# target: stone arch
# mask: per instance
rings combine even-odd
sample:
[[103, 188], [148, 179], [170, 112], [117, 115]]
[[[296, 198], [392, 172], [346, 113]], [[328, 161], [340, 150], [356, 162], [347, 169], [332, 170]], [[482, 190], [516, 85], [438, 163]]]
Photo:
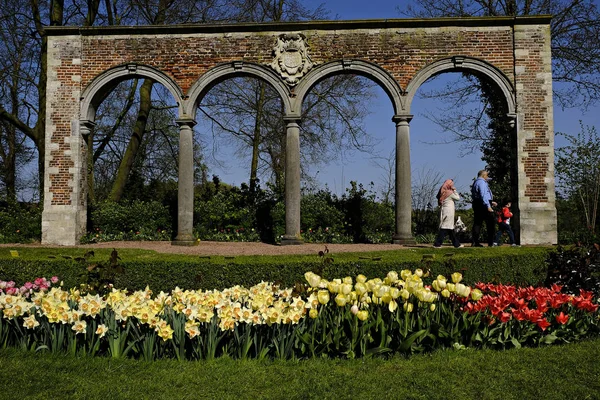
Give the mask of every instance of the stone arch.
[[484, 75], [496, 84], [503, 94], [506, 101], [507, 111], [507, 116], [513, 119], [516, 117], [516, 105], [515, 92], [513, 86], [508, 78], [496, 67], [482, 60], [475, 58], [463, 56], [454, 56], [435, 61], [417, 72], [406, 87], [406, 113], [410, 115], [410, 109], [414, 96], [421, 85], [429, 78], [444, 72], [459, 71], [469, 71]]
[[370, 78], [380, 85], [389, 97], [392, 103], [394, 110], [394, 114], [400, 114], [404, 107], [404, 102], [402, 96], [402, 90], [396, 80], [384, 69], [376, 64], [362, 60], [346, 59], [341, 59], [323, 64], [310, 71], [302, 80], [294, 90], [295, 98], [293, 114], [300, 115], [303, 101], [306, 95], [314, 85], [330, 76], [338, 74], [354, 74]]
[[205, 73], [192, 85], [187, 94], [183, 109], [183, 113], [194, 120], [197, 108], [199, 103], [204, 96], [212, 87], [225, 80], [233, 77], [248, 76], [263, 80], [270, 84], [278, 93], [283, 103], [284, 111], [286, 115], [291, 112], [290, 92], [288, 88], [276, 74], [272, 70], [257, 64], [239, 61], [235, 61], [218, 65]]
[[125, 80], [140, 77], [152, 79], [166, 87], [172, 95], [179, 106], [179, 117], [182, 117], [183, 93], [180, 87], [167, 75], [155, 68], [144, 65], [130, 63], [111, 68], [105, 71], [93, 79], [91, 83], [86, 87], [81, 96], [80, 115], [81, 120], [90, 121], [94, 121], [97, 108], [103, 100], [114, 88], [119, 83]]
[[[167, 87], [179, 104], [180, 148], [191, 150], [196, 102], [215, 84], [233, 76], [254, 76], [270, 83], [279, 94], [285, 111], [286, 149], [293, 147], [293, 154], [287, 154], [286, 176], [296, 175], [299, 167], [298, 151], [302, 104], [307, 93], [316, 83], [331, 75], [351, 73], [372, 79], [386, 91], [394, 107], [393, 121], [396, 125], [396, 194], [410, 195], [410, 140], [410, 108], [415, 92], [427, 78], [446, 71], [468, 71], [496, 84], [506, 101], [508, 117], [515, 123], [521, 242], [530, 244], [557, 243], [553, 161], [554, 135], [553, 127], [550, 16], [363, 20], [357, 21], [305, 21], [289, 23], [194, 25], [139, 27], [47, 27], [48, 50], [46, 103], [47, 109], [42, 243], [78, 244], [86, 222], [85, 185], [86, 134], [92, 131], [97, 106], [113, 86], [129, 77], [148, 77]], [[410, 201], [396, 196], [396, 233], [392, 239], [394, 243], [410, 239]], [[291, 185], [290, 196], [286, 185], [286, 214], [295, 214], [300, 192], [296, 186]], [[307, 57], [317, 65], [305, 74], [298, 74], [300, 57]], [[273, 72], [271, 65], [284, 56], [286, 71]], [[194, 187], [189, 167], [188, 175], [180, 176], [187, 189]], [[287, 235], [301, 237], [297, 219]], [[290, 86], [283, 79], [292, 75], [298, 85]], [[185, 154], [186, 165], [191, 165], [191, 154]], [[288, 208], [288, 197], [296, 201]]]

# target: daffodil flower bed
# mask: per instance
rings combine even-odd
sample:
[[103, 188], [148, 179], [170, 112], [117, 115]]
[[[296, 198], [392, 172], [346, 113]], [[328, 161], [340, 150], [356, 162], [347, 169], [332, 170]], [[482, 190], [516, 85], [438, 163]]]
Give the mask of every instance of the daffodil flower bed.
[[512, 286], [479, 284], [475, 289], [461, 283], [462, 276], [456, 272], [448, 279], [441, 275], [427, 284], [422, 270], [391, 272], [384, 278], [367, 279], [364, 275], [328, 281], [311, 272], [305, 274], [308, 284], [287, 288], [264, 282], [249, 288], [237, 286], [220, 291], [182, 290], [178, 288], [169, 293], [153, 294], [149, 288], [131, 293], [125, 290], [112, 289], [105, 295], [86, 293], [82, 290], [43, 286], [39, 291], [0, 293], [0, 346], [15, 346], [30, 350], [122, 357], [128, 356], [148, 360], [166, 357], [181, 359], [208, 359], [216, 357], [297, 359], [323, 356], [350, 358], [381, 354], [410, 354], [444, 348], [504, 348], [568, 342], [599, 334], [600, 330], [598, 303], [590, 293], [582, 291], [578, 296], [563, 293], [558, 285], [551, 288], [516, 288]]

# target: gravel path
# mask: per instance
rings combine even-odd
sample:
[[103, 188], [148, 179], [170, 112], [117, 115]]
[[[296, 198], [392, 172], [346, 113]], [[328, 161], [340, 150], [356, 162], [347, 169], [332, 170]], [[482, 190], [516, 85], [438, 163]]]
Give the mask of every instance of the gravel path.
[[[130, 248], [152, 250], [162, 253], [172, 253], [194, 255], [229, 255], [233, 256], [244, 255], [274, 255], [297, 254], [316, 254], [327, 246], [330, 253], [353, 252], [361, 252], [395, 250], [409, 249], [417, 247], [432, 247], [425, 245], [407, 247], [393, 244], [315, 244], [291, 245], [283, 246], [252, 242], [222, 242], [202, 241], [196, 246], [175, 246], [166, 241], [159, 242], [147, 241], [143, 242], [127, 241], [109, 242], [68, 247], [87, 248]], [[39, 244], [4, 244], [0, 247], [39, 247], [43, 245]]]

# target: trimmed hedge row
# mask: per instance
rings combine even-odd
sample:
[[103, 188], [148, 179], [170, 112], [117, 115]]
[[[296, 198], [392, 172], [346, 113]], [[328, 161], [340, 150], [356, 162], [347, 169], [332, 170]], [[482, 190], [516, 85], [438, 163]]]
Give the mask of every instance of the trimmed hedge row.
[[[235, 259], [221, 257], [208, 259], [189, 257], [162, 257], [158, 255], [139, 259], [124, 257], [119, 263], [124, 269], [124, 273], [116, 276], [114, 286], [134, 290], [143, 289], [148, 285], [154, 291], [169, 291], [177, 286], [183, 289], [221, 289], [237, 285], [249, 287], [261, 281], [280, 282], [283, 286], [291, 287], [298, 282], [304, 283], [304, 272], [313, 271], [328, 279], [340, 278], [362, 274], [370, 278], [383, 277], [391, 270], [416, 269], [430, 269], [434, 279], [439, 273], [447, 276], [455, 271], [461, 272], [466, 283], [471, 285], [477, 282], [510, 283], [520, 285], [535, 285], [543, 282], [547, 274], [546, 260], [549, 248], [522, 248], [517, 251], [463, 251], [452, 253], [437, 253], [432, 255], [422, 251], [409, 252], [405, 251], [374, 253], [367, 255], [338, 255], [328, 263], [327, 257], [307, 256], [240, 257]], [[108, 261], [97, 256], [86, 262], [63, 259], [0, 258], [0, 280], [13, 280], [20, 284], [38, 277], [58, 276], [64, 283], [64, 287], [76, 287], [80, 283], [88, 265], [94, 263], [107, 265]]]

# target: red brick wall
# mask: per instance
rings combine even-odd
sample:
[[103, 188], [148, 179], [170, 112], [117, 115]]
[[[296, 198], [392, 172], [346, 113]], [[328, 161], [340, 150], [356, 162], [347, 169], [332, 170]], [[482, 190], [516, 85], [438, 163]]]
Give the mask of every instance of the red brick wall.
[[[404, 89], [417, 71], [436, 60], [456, 55], [470, 56], [485, 60], [499, 68], [513, 82], [513, 59], [512, 30], [508, 27], [502, 30], [482, 31], [431, 31], [419, 30], [411, 32], [395, 33], [387, 31], [337, 32], [305, 32], [309, 46], [309, 55], [315, 64], [342, 59], [358, 59], [373, 62], [390, 72]], [[219, 63], [242, 60], [259, 64], [270, 64], [273, 59], [272, 50], [279, 32], [269, 34], [222, 37], [135, 37], [131, 38], [101, 37], [83, 37], [82, 50], [82, 61], [84, 65], [82, 81], [83, 88], [96, 76], [109, 68], [126, 63], [138, 63], [152, 66], [166, 73], [185, 91], [204, 73]]]
[[[548, 38], [544, 34], [544, 25], [533, 25], [525, 38], [514, 41], [512, 25], [488, 27], [464, 27], [448, 26], [432, 28], [400, 28], [343, 30], [302, 30], [310, 47], [308, 53], [315, 64], [342, 59], [357, 59], [373, 62], [388, 71], [404, 90], [417, 72], [434, 61], [457, 55], [468, 56], [484, 60], [501, 70], [513, 84], [522, 85], [523, 90], [517, 90], [519, 112], [523, 129], [535, 132], [525, 142], [520, 150], [525, 155], [521, 160], [527, 180], [525, 195], [530, 202], [547, 202], [548, 186], [544, 183], [549, 166], [547, 153], [539, 151], [539, 146], [549, 146], [551, 130], [548, 124], [548, 108], [543, 104], [548, 91], [538, 73], [545, 72], [544, 53]], [[58, 172], [49, 175], [52, 205], [67, 205], [76, 200], [71, 198], [74, 189], [66, 183], [74, 178], [68, 169], [75, 167], [72, 158], [64, 153], [71, 148], [64, 140], [71, 135], [71, 121], [78, 118], [79, 99], [75, 98], [74, 93], [81, 93], [94, 78], [111, 67], [129, 63], [137, 63], [154, 67], [172, 78], [185, 92], [207, 71], [220, 63], [241, 60], [268, 66], [273, 60], [273, 48], [280, 32], [273, 31], [196, 34], [138, 35], [133, 31], [121, 36], [104, 35], [99, 28], [96, 35], [88, 34], [67, 40], [56, 40], [59, 46], [52, 55], [61, 61], [51, 68], [61, 86], [53, 91], [49, 90], [49, 101], [52, 105], [49, 115], [53, 128], [50, 142], [59, 147], [49, 151], [49, 167], [58, 167]], [[527, 50], [528, 54], [523, 53], [515, 59], [514, 50]], [[525, 69], [515, 77], [515, 65]], [[81, 58], [81, 64], [73, 63], [73, 59]], [[73, 80], [74, 75], [81, 78]]]

